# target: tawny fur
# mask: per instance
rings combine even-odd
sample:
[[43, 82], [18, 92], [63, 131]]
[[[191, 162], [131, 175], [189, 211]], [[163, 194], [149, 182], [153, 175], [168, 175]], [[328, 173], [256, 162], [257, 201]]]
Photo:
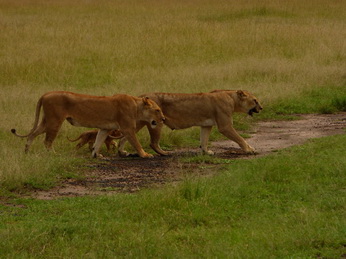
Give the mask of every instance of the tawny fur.
[[[67, 137], [69, 141], [74, 142], [80, 140], [78, 144], [76, 145], [76, 149], [80, 148], [86, 144], [88, 144], [90, 151], [92, 151], [93, 146], [95, 142], [97, 134], [98, 134], [98, 130], [92, 130], [84, 132], [76, 139], [71, 139]], [[117, 144], [114, 140], [114, 139], [118, 139], [123, 137], [123, 136], [119, 130], [113, 130], [108, 132], [108, 135], [104, 142], [107, 148], [107, 150], [109, 153], [111, 149], [115, 150], [117, 146]]]
[[[156, 102], [160, 107], [165, 115], [164, 124], [173, 130], [183, 129], [195, 126], [201, 126], [201, 132], [200, 138], [202, 151], [208, 154], [213, 154], [213, 152], [207, 149], [208, 141], [211, 130], [213, 126], [217, 126], [219, 132], [238, 144], [245, 153], [255, 153], [254, 149], [237, 133], [233, 126], [233, 112], [245, 113], [251, 115], [261, 111], [262, 107], [256, 97], [247, 91], [237, 90], [215, 90], [208, 93], [185, 94], [183, 93], [149, 93], [142, 96], [147, 96]], [[151, 138], [151, 142], [150, 146], [158, 153], [162, 155], [168, 155], [166, 151], [162, 150], [159, 144], [162, 125], [154, 129], [148, 128]], [[124, 146], [126, 139], [122, 139], [119, 143], [118, 148], [120, 155], [125, 155]], [[148, 124], [144, 122], [137, 124], [137, 131]]]
[[[94, 96], [62, 91], [55, 91], [44, 94], [37, 102], [34, 125], [30, 132], [26, 135], [21, 135], [17, 134], [15, 128], [10, 131], [18, 137], [27, 138], [25, 152], [27, 152], [36, 136], [46, 133], [44, 144], [48, 150], [52, 149], [52, 145], [61, 127], [62, 123], [66, 120], [71, 124], [76, 126], [100, 129], [94, 146], [92, 155], [96, 157], [100, 147], [108, 135], [108, 131], [113, 130], [121, 130], [122, 134], [128, 139], [131, 144], [137, 151], [141, 157], [149, 157], [153, 156], [143, 150], [136, 136], [136, 125], [142, 122], [146, 122], [153, 127], [163, 122], [164, 118], [161, 110], [155, 102], [146, 97], [141, 98], [123, 94], [119, 94], [107, 97], [103, 96]], [[41, 107], [43, 111], [43, 115], [40, 124], [39, 121]]]

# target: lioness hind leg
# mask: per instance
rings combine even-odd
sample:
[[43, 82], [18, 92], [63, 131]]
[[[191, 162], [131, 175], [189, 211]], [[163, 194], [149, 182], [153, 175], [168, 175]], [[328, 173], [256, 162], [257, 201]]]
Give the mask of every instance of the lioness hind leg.
[[99, 130], [98, 134], [97, 134], [95, 142], [93, 146], [92, 155], [93, 158], [95, 158], [99, 155], [99, 151], [102, 144], [106, 139], [108, 135], [109, 130]]
[[50, 151], [54, 151], [52, 147], [52, 145], [60, 129], [63, 122], [63, 121], [64, 120], [49, 124], [47, 122], [46, 127], [46, 131], [45, 129], [46, 135], [44, 143], [46, 147], [46, 149]]
[[212, 130], [212, 126], [207, 126], [209, 127], [201, 127], [200, 138], [201, 148], [203, 153], [210, 155], [214, 155], [214, 152], [210, 150], [208, 150], [207, 145], [208, 147], [208, 142], [211, 130]]
[[25, 148], [25, 152], [26, 154], [29, 150], [32, 143], [36, 136], [37, 137], [39, 135], [44, 133], [45, 131], [45, 126], [43, 122], [41, 122], [33, 133], [28, 136], [27, 141]]
[[46, 137], [44, 143], [46, 147], [46, 149], [49, 151], [53, 151], [54, 153], [54, 148], [53, 150], [52, 145], [58, 133], [58, 131], [47, 131], [46, 133]]

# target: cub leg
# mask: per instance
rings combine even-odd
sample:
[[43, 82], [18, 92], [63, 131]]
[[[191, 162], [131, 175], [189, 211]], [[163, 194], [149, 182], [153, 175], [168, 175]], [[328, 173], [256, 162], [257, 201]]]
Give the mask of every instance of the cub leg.
[[[93, 146], [95, 142], [93, 141], [89, 141], [88, 144], [89, 150], [92, 151], [93, 150]], [[84, 143], [80, 142], [82, 143], [80, 143], [76, 146], [79, 148], [83, 146], [84, 145], [86, 144]]]
[[106, 139], [105, 142], [104, 142], [106, 146], [107, 150], [107, 152], [110, 152], [110, 144]]
[[112, 149], [113, 151], [116, 150], [117, 145], [115, 141], [111, 139], [107, 136], [107, 139], [105, 140], [105, 144], [107, 148], [107, 150], [109, 153]]
[[210, 150], [208, 150], [207, 145], [208, 147], [208, 142], [211, 130], [212, 130], [212, 126], [208, 126], [204, 127], [202, 125], [200, 133], [200, 140], [202, 152], [209, 155], [214, 155], [214, 152]]
[[231, 140], [235, 142], [241, 147], [243, 151], [250, 154], [254, 154], [255, 152], [254, 148], [251, 147], [236, 131], [233, 127], [232, 123], [230, 122], [226, 123], [218, 123], [218, 131]]
[[95, 142], [93, 146], [92, 157], [95, 158], [99, 155], [99, 152], [100, 148], [106, 139], [109, 131], [107, 130], [100, 129], [96, 137], [96, 138]]
[[117, 144], [113, 139], [109, 144], [109, 148], [113, 150], [113, 153], [117, 148]]

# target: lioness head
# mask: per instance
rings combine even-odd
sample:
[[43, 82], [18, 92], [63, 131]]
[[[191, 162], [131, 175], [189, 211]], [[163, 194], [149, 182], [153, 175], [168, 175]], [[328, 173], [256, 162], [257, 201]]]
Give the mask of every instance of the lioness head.
[[162, 123], [165, 119], [165, 118], [160, 107], [153, 101], [148, 97], [144, 97], [142, 98], [143, 104], [143, 112], [142, 110], [143, 117], [142, 119], [150, 123], [151, 127], [154, 128], [155, 128], [158, 123]]
[[256, 97], [246, 91], [238, 90], [237, 93], [238, 98], [240, 101], [239, 105], [245, 113], [249, 114], [251, 117], [253, 114], [254, 113], [258, 113], [263, 109]]

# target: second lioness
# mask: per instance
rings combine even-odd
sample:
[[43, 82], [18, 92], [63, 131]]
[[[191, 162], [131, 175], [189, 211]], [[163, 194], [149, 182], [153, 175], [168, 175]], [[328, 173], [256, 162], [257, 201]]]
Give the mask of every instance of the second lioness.
[[[109, 97], [101, 96], [95, 96], [62, 91], [52, 91], [41, 96], [37, 103], [34, 126], [28, 134], [24, 135], [17, 134], [15, 128], [10, 131], [18, 137], [27, 138], [25, 152], [27, 152], [36, 136], [46, 133], [44, 144], [48, 150], [52, 149], [52, 145], [61, 127], [62, 123], [66, 120], [71, 124], [76, 126], [100, 129], [93, 148], [92, 156], [96, 157], [101, 146], [108, 135], [109, 131], [114, 129], [121, 130], [121, 132], [129, 141], [141, 157], [152, 157], [152, 155], [145, 152], [139, 142], [136, 136], [136, 125], [143, 123], [147, 123], [153, 127], [162, 124], [164, 117], [161, 110], [158, 105], [147, 97], [140, 98], [124, 94], [117, 94]], [[43, 109], [43, 114], [40, 124], [39, 120], [41, 108]]]
[[[153, 93], [145, 94], [159, 105], [165, 115], [165, 124], [173, 130], [188, 128], [194, 126], [201, 126], [201, 132], [200, 138], [202, 151], [208, 154], [213, 154], [213, 152], [207, 149], [208, 141], [211, 130], [213, 126], [217, 126], [220, 133], [237, 143], [245, 153], [254, 153], [255, 151], [236, 131], [233, 126], [233, 112], [245, 113], [251, 115], [261, 111], [262, 107], [256, 97], [247, 91], [237, 90], [215, 90], [208, 93], [185, 94], [183, 93]], [[161, 149], [159, 142], [161, 134], [162, 124], [154, 129], [148, 127], [151, 138], [151, 147], [158, 153], [162, 155], [167, 155], [167, 152]], [[119, 144], [119, 155], [125, 155], [124, 146], [126, 139], [122, 139]], [[149, 126], [146, 122], [142, 122], [137, 125], [137, 131], [146, 125]]]

